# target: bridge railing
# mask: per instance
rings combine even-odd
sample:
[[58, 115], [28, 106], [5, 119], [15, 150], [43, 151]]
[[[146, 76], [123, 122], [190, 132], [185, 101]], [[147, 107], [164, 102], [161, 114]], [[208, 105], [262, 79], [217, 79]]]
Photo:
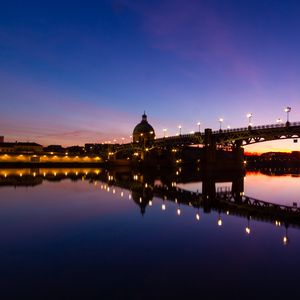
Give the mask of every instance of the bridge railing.
[[[275, 123], [277, 124], [261, 125], [255, 126], [251, 126], [250, 130], [257, 130], [275, 128], [282, 128], [287, 127], [286, 123]], [[235, 128], [222, 130], [222, 134], [223, 133], [240, 132], [249, 130], [249, 127], [242, 127], [240, 128]], [[298, 126], [300, 126], [300, 122], [290, 122], [289, 125], [289, 127]], [[216, 130], [212, 132], [215, 134], [219, 134], [220, 132], [220, 130]]]

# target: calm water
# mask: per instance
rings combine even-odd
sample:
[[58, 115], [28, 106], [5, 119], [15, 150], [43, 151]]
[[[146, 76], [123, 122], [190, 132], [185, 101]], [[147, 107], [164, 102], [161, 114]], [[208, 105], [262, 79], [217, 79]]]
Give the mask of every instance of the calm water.
[[[269, 175], [258, 172], [250, 172], [244, 175], [220, 175], [211, 185], [196, 172], [180, 170], [173, 174], [142, 174], [124, 171], [112, 172], [94, 169], [66, 169], [16, 170], [0, 170], [0, 265], [1, 299], [200, 299], [207, 295], [209, 299], [273, 299], [296, 295], [299, 280], [300, 252], [300, 217], [282, 215], [278, 217], [258, 208], [252, 209], [244, 203], [219, 205], [216, 199], [233, 192], [268, 202], [300, 207], [300, 177], [296, 174]], [[194, 199], [207, 191], [208, 199], [200, 205]], [[211, 194], [210, 186], [216, 186], [216, 195]]]

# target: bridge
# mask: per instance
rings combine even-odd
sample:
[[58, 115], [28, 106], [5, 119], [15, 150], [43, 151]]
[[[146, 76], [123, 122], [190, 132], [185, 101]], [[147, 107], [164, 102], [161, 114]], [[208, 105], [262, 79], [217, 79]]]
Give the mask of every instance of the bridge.
[[202, 160], [208, 165], [213, 164], [216, 160], [216, 150], [224, 150], [232, 153], [233, 161], [242, 164], [244, 157], [243, 147], [252, 144], [270, 141], [288, 139], [293, 139], [297, 140], [300, 136], [300, 122], [287, 122], [283, 124], [275, 124], [256, 126], [251, 126], [239, 128], [221, 130], [216, 130], [214, 131], [208, 128], [203, 132], [197, 132], [189, 134], [181, 134], [174, 136], [159, 138], [146, 142], [140, 139], [135, 142], [124, 144], [117, 144], [111, 145], [111, 149], [108, 156], [110, 158], [119, 153], [130, 153], [133, 155], [139, 156], [142, 160], [147, 156], [147, 152], [155, 151], [158, 149], [163, 149], [170, 152], [185, 148], [197, 144], [203, 153]]

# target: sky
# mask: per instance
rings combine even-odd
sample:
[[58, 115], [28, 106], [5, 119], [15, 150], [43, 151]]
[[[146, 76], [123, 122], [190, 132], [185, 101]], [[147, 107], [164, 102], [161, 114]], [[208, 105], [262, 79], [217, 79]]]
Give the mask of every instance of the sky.
[[[205, 128], [219, 129], [219, 117], [224, 118], [223, 127], [242, 127], [248, 124], [247, 113], [251, 112], [253, 125], [273, 124], [279, 118], [286, 122], [285, 106], [291, 106], [290, 121], [300, 121], [300, 1], [254, 0], [157, 0], [147, 1], [141, 0], [55, 1], [21, 1], [0, 1], [0, 135], [4, 135], [6, 141], [33, 141], [43, 144], [82, 145], [89, 142], [120, 141], [122, 137], [128, 142], [134, 126], [141, 120], [141, 116], [145, 110], [157, 136], [163, 136], [163, 128], [167, 129], [168, 136], [178, 133], [178, 125], [182, 125], [182, 133], [198, 130], [197, 122], [201, 121], [201, 131]], [[300, 150], [298, 144], [288, 141], [256, 144], [246, 149], [253, 151]]]

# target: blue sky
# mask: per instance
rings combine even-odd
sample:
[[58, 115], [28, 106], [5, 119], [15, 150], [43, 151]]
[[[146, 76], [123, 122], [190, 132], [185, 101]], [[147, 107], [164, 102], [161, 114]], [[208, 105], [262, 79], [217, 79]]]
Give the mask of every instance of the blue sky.
[[[201, 121], [203, 127], [218, 128], [218, 117], [224, 117], [224, 126], [239, 127], [247, 125], [246, 113], [252, 112], [254, 125], [274, 123], [279, 117], [285, 120], [284, 106], [292, 106], [291, 121], [300, 121], [300, 33], [300, 4], [296, 1], [236, 1], [230, 0], [216, 1], [182, 0], [138, 1], [129, 0], [109, 1], [18, 1], [11, 0], [0, 3], [0, 130], [7, 140], [32, 140], [45, 144], [80, 144], [127, 138], [145, 109], [158, 137], [163, 134], [162, 129], [167, 127], [169, 135], [178, 132], [177, 126], [181, 123], [183, 132], [197, 130], [197, 122]], [[271, 149], [296, 149], [296, 145], [289, 142], [257, 145]]]

